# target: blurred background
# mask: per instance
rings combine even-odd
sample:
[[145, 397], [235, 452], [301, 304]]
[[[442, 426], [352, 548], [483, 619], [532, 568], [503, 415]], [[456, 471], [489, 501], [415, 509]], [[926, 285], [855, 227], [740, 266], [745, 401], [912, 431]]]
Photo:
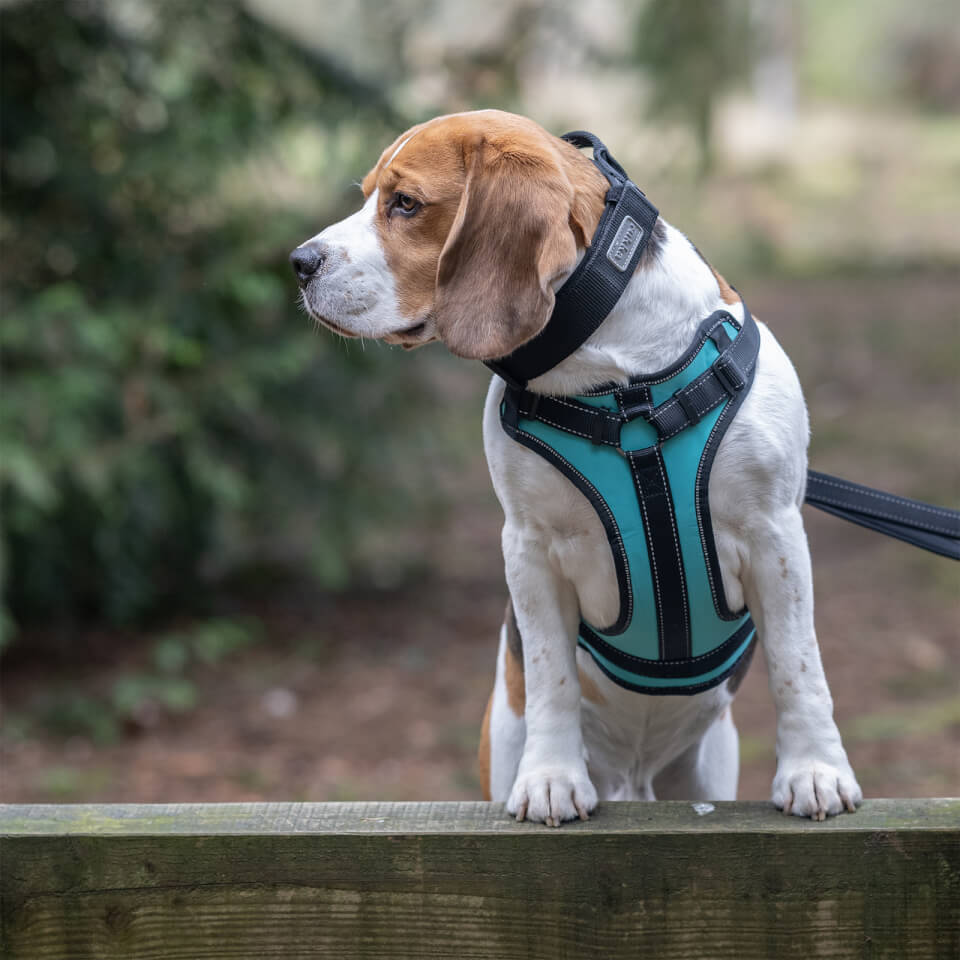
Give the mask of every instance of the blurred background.
[[[960, 26], [952, 0], [486, 0], [339, 1], [5, 0], [0, 5], [2, 80], [0, 486], [2, 513], [2, 799], [15, 802], [479, 798], [474, 759], [506, 594], [499, 556], [500, 511], [488, 484], [479, 438], [485, 371], [433, 347], [413, 354], [317, 332], [298, 309], [288, 250], [359, 205], [358, 180], [403, 128], [438, 113], [492, 105], [530, 115], [553, 131], [593, 129], [660, 208], [742, 292], [795, 360], [811, 410], [814, 467], [946, 506], [960, 505]], [[810, 512], [820, 642], [846, 745], [867, 796], [960, 796], [960, 565]], [[741, 799], [767, 799], [774, 766], [774, 715], [762, 662], [755, 664], [734, 709], [742, 735]]]

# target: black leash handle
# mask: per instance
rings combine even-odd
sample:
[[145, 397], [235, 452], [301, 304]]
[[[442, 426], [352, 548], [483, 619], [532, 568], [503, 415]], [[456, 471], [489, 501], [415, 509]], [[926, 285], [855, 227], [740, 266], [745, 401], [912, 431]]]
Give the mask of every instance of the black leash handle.
[[955, 560], [960, 560], [960, 511], [936, 506], [884, 492], [823, 473], [810, 470], [807, 479], [806, 502], [830, 514]]

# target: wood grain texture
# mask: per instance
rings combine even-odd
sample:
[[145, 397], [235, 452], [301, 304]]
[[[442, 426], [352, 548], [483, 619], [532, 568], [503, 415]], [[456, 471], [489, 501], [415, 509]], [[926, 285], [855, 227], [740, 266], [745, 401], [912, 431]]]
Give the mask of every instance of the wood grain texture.
[[512, 822], [496, 804], [265, 804], [0, 806], [0, 882], [4, 957], [14, 960], [68, 958], [185, 960], [251, 958], [552, 958], [750, 959], [755, 957], [948, 958], [960, 957], [960, 801], [952, 800], [868, 801], [859, 812], [818, 823], [783, 816], [764, 804], [716, 804], [713, 812], [699, 816], [690, 803], [606, 803], [590, 822], [556, 829]]

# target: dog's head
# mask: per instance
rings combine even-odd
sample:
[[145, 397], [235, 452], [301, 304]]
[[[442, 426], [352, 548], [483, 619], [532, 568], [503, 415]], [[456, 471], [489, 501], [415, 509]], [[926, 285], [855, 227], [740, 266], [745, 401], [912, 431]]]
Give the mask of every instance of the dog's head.
[[506, 355], [541, 331], [553, 310], [554, 294], [578, 262], [578, 253], [588, 246], [602, 212], [607, 183], [588, 158], [529, 119], [491, 110], [441, 117], [409, 129], [390, 145], [361, 183], [366, 202], [357, 213], [329, 227], [294, 250], [291, 257], [309, 314], [342, 335], [378, 338], [410, 348], [439, 339], [457, 356], [488, 360]]

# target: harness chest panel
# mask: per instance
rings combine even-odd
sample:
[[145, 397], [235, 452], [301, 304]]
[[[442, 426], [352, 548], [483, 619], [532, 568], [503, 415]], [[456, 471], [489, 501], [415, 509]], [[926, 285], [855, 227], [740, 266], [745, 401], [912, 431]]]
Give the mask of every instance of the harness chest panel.
[[610, 545], [619, 586], [620, 608], [616, 622], [605, 627], [581, 621], [578, 640], [610, 679], [627, 688], [652, 694], [689, 694], [722, 683], [750, 648], [756, 634], [748, 611], [730, 611], [725, 600], [710, 517], [708, 493], [709, 472], [719, 443], [751, 385], [760, 338], [746, 307], [743, 328], [724, 310], [704, 320], [692, 345], [676, 363], [662, 372], [574, 397], [546, 397], [509, 385], [500, 409], [504, 431], [560, 470], [589, 500], [603, 524]]

